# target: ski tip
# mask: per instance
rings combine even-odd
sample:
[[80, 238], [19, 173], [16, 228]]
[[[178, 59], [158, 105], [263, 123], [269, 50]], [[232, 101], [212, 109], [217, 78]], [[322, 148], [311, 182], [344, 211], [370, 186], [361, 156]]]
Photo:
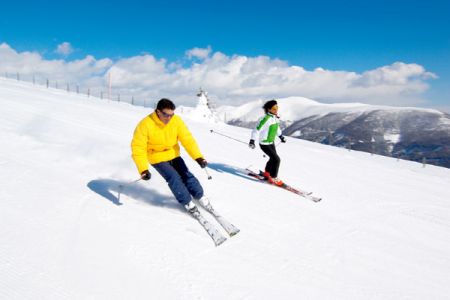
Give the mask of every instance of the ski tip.
[[228, 239], [224, 238], [222, 239], [218, 239], [220, 240], [216, 241], [215, 245], [216, 247], [219, 246], [227, 240]]
[[229, 236], [232, 237], [239, 233], [240, 231], [241, 230], [237, 230], [237, 231], [229, 233]]

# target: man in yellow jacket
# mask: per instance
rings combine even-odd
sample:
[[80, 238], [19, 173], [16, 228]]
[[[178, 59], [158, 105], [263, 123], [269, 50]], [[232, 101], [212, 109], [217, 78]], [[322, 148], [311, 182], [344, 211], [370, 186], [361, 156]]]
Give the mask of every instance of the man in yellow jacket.
[[172, 192], [179, 203], [183, 205], [191, 213], [198, 211], [191, 198], [197, 199], [202, 206], [206, 206], [210, 205], [208, 198], [204, 195], [204, 191], [198, 180], [188, 169], [184, 161], [180, 155], [180, 150], [179, 141], [183, 146], [189, 155], [203, 168], [207, 167], [207, 162], [204, 158], [194, 138], [181, 118], [174, 113], [176, 107], [171, 100], [163, 98], [158, 103], [155, 111], [140, 121], [135, 130], [131, 144], [132, 152], [132, 157], [143, 180], [148, 180], [152, 177], [148, 169], [149, 163], [159, 172], [167, 182]]

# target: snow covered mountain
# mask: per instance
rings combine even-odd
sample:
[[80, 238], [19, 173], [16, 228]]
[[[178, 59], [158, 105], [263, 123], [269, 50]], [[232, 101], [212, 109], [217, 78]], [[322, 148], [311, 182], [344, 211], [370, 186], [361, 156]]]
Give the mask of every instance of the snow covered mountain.
[[[258, 149], [252, 150], [238, 140], [248, 140], [250, 129], [231, 126], [180, 109], [176, 110], [187, 122], [209, 164], [210, 181], [202, 169], [183, 152], [183, 156], [190, 169], [199, 179], [218, 210], [242, 231], [217, 248], [198, 223], [177, 204], [163, 179], [153, 169], [151, 181], [131, 183], [139, 176], [130, 156], [130, 142], [135, 125], [152, 110], [0, 78], [0, 183], [0, 299], [322, 299], [447, 299], [449, 294], [450, 253], [450, 169], [428, 165], [425, 169], [418, 163], [343, 149], [292, 138], [278, 148], [281, 159], [280, 176], [288, 183], [312, 191], [323, 198], [322, 202], [314, 203], [281, 189], [258, 182], [246, 176], [244, 169], [250, 165], [262, 168], [266, 160]], [[211, 130], [232, 136], [236, 141], [211, 132]]]
[[[311, 141], [373, 153], [421, 162], [425, 159], [427, 163], [443, 166], [450, 168], [450, 115], [431, 109], [407, 108], [401, 108], [385, 106], [374, 106], [355, 103], [343, 104], [322, 104], [306, 98], [296, 97], [279, 99], [280, 105], [280, 114], [284, 128], [283, 133], [287, 135]], [[230, 124], [252, 128], [262, 113], [262, 101], [257, 101], [238, 107], [223, 107], [218, 109], [220, 117]]]

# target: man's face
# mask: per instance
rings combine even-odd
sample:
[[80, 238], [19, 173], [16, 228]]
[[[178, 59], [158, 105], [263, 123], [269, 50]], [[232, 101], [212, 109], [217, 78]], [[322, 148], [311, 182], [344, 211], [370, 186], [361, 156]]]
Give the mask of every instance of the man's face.
[[173, 110], [166, 108], [165, 109], [159, 110], [157, 109], [156, 111], [159, 118], [164, 124], [166, 124], [170, 121], [174, 114], [174, 110]]

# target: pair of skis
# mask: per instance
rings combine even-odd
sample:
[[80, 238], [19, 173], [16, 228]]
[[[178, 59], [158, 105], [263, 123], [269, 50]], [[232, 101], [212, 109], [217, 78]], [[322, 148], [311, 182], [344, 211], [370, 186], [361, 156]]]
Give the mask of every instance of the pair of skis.
[[[202, 214], [198, 208], [201, 205], [197, 205], [197, 209], [188, 213], [199, 222], [213, 240], [216, 246], [220, 245], [228, 239], [217, 229], [217, 227], [207, 220]], [[203, 209], [212, 215], [226, 232], [231, 237], [237, 234], [240, 230], [227, 220], [221, 215], [210, 205], [205, 206], [201, 206]]]
[[291, 186], [284, 183], [281, 185], [276, 185], [271, 183], [263, 176], [263, 172], [261, 171], [258, 173], [254, 171], [247, 168], [246, 170], [247, 174], [248, 175], [259, 180], [268, 184], [270, 184], [294, 193], [302, 197], [310, 200], [314, 202], [318, 202], [322, 200], [322, 198], [315, 196], [312, 195], [312, 192], [308, 192]]
[[[226, 232], [228, 233], [229, 237], [236, 235], [240, 230], [228, 221], [221, 215], [209, 204], [208, 206], [197, 205], [197, 209], [188, 213], [199, 222], [213, 240], [216, 246], [220, 245], [228, 239], [217, 229], [217, 227], [207, 220], [202, 214], [198, 208], [199, 206], [212, 215]], [[246, 169], [247, 175], [248, 175], [261, 181], [284, 189], [305, 198], [315, 202], [318, 202], [322, 200], [320, 197], [314, 196], [313, 197], [312, 192], [308, 192], [291, 186], [284, 183], [279, 186], [271, 183], [263, 176], [261, 171], [257, 173], [249, 169]]]

